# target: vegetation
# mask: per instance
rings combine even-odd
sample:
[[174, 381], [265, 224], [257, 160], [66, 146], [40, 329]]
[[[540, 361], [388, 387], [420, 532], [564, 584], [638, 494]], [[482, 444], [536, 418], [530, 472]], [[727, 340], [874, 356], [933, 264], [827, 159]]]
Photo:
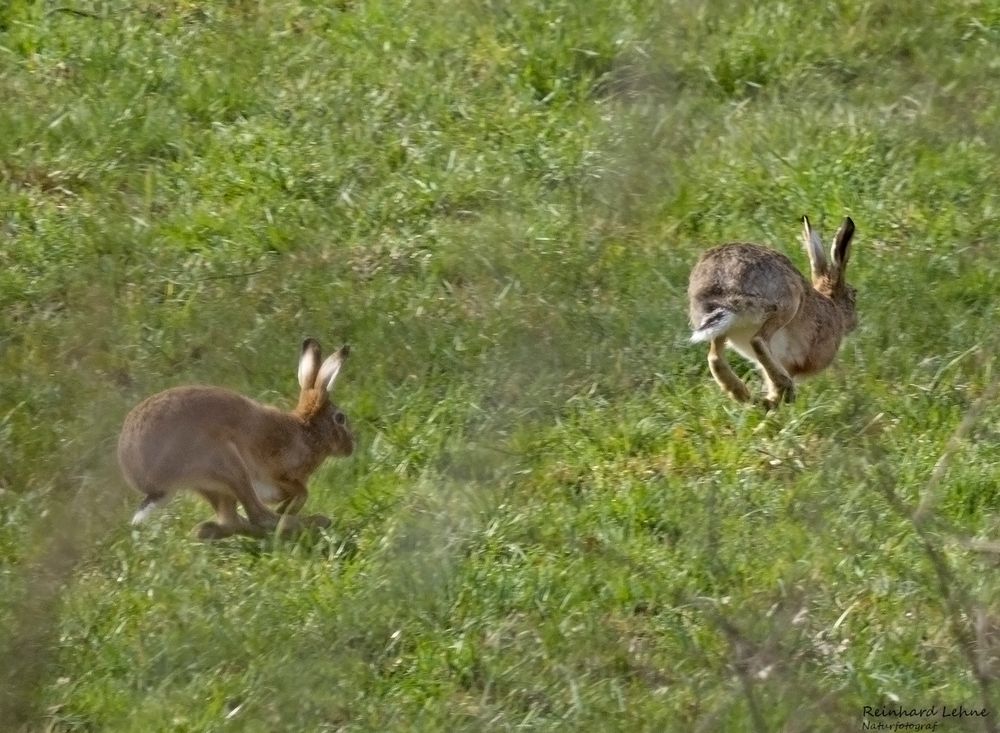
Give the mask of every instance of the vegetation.
[[[148, 0], [54, 3], [14, 0], [0, 7], [0, 630], [0, 720], [19, 731], [862, 730], [864, 706], [989, 708], [989, 717], [942, 720], [942, 730], [994, 730], [1000, 713], [1000, 587], [995, 574], [1000, 517], [1000, 410], [997, 399], [1000, 304], [1000, 6], [994, 0], [763, 2], [735, 0], [369, 0], [203, 3]], [[336, 394], [362, 441], [354, 458], [329, 464], [314, 478], [308, 510], [331, 515], [332, 529], [294, 541], [195, 543], [187, 533], [210, 510], [195, 497], [176, 501], [138, 531], [126, 523], [137, 502], [114, 467], [116, 432], [126, 411], [146, 394], [187, 381], [226, 385], [280, 406], [294, 399], [297, 347], [305, 335], [354, 347]], [[739, 238], [777, 246], [806, 268], [798, 237], [803, 212], [830, 237], [844, 214], [859, 225], [849, 280], [858, 287], [861, 323], [830, 370], [802, 387], [796, 404], [770, 414], [729, 402], [710, 380], [703, 348], [687, 345], [685, 278], [701, 249]]]

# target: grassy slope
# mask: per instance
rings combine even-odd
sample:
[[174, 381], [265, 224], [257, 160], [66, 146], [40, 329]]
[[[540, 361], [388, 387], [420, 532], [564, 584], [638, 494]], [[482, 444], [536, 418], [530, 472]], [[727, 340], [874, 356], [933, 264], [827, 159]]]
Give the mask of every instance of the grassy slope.
[[[988, 0], [901, 4], [887, 0], [773, 3], [537, 0], [236, 3], [205, 11], [190, 2], [97, 3], [93, 18], [14, 1], [0, 18], [0, 308], [0, 621], [8, 632], [0, 685], [5, 720], [32, 730], [463, 730], [570, 727], [589, 730], [839, 730], [859, 728], [861, 705], [982, 702], [965, 647], [999, 642], [976, 626], [976, 609], [997, 608], [1000, 585], [955, 537], [997, 537], [1000, 412], [990, 403], [929, 492], [930, 475], [961, 419], [997, 376], [1000, 197], [1000, 9]], [[186, 533], [206, 510], [192, 499], [177, 502], [139, 533], [124, 523], [135, 500], [122, 487], [111, 458], [120, 417], [142, 394], [191, 379], [225, 384], [278, 404], [290, 401], [298, 341], [305, 333], [356, 347], [339, 392], [364, 445], [353, 459], [325, 467], [315, 479], [312, 507], [336, 518], [330, 534], [295, 544], [193, 544]], [[802, 211], [831, 231], [846, 212], [859, 224], [851, 281], [859, 287], [862, 322], [833, 369], [802, 387], [798, 403], [772, 417], [728, 403], [709, 380], [702, 350], [686, 346], [686, 270], [703, 247], [733, 237], [773, 243], [805, 265], [796, 240]], [[938, 499], [926, 536], [952, 575], [942, 584], [913, 524], [891, 508], [890, 495], [914, 505], [924, 491]]]

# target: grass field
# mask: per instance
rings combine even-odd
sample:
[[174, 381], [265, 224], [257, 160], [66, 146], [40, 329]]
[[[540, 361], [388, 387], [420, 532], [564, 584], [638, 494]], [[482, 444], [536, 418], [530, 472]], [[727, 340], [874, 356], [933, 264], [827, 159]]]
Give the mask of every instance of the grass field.
[[[0, 721], [10, 731], [850, 731], [899, 718], [864, 715], [864, 708], [986, 707], [988, 716], [941, 718], [938, 731], [995, 731], [1000, 713], [1000, 360], [1000, 5], [996, 1], [452, 0], [12, 2], [0, 6]], [[188, 381], [225, 385], [270, 403], [291, 406], [299, 344], [305, 335], [354, 347], [336, 393], [361, 441], [353, 458], [330, 462], [314, 477], [308, 510], [332, 516], [333, 528], [295, 541], [194, 543], [188, 533], [211, 510], [193, 496], [176, 500], [138, 531], [127, 526], [138, 499], [119, 478], [113, 450], [123, 415], [146, 394]], [[804, 212], [830, 236], [845, 214], [859, 226], [848, 279], [859, 288], [860, 324], [829, 371], [802, 386], [796, 404], [769, 414], [729, 402], [709, 378], [704, 347], [687, 344], [685, 282], [699, 251], [724, 240], [760, 241], [785, 251], [805, 270], [798, 220]], [[756, 391], [760, 379], [735, 355], [730, 358]]]

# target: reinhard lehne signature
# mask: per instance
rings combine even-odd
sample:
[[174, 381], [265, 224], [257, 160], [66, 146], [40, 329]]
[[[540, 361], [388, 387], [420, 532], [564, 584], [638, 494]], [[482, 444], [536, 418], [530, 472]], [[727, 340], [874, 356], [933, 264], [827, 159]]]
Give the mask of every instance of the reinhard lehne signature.
[[963, 705], [949, 705], [937, 704], [926, 707], [908, 707], [901, 705], [891, 707], [883, 705], [875, 706], [863, 706], [862, 713], [863, 721], [862, 726], [864, 730], [882, 730], [887, 731], [920, 730], [934, 731], [949, 719], [953, 720], [965, 718], [984, 718], [990, 716], [990, 711], [984, 707], [967, 707]]

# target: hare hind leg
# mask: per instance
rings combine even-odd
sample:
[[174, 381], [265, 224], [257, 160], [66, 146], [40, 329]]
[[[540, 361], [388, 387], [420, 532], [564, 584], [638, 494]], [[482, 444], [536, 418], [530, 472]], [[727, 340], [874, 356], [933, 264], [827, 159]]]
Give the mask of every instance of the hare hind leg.
[[224, 539], [236, 533], [236, 527], [243, 518], [237, 514], [235, 500], [220, 493], [207, 490], [199, 489], [198, 493], [210, 503], [216, 514], [216, 519], [202, 522], [195, 527], [193, 535], [196, 539], [208, 541]]
[[772, 354], [769, 343], [772, 336], [783, 325], [772, 320], [765, 324], [751, 340], [751, 346], [759, 364], [763, 370], [767, 383], [767, 394], [763, 404], [766, 409], [773, 409], [783, 402], [792, 403], [795, 398], [795, 389], [793, 380], [785, 369]]
[[726, 336], [721, 336], [712, 340], [710, 345], [708, 359], [710, 370], [715, 380], [726, 394], [736, 401], [745, 402], [750, 401], [750, 394], [748, 388], [733, 371], [724, 355], [726, 340]]
[[196, 539], [209, 541], [223, 539], [236, 534], [247, 535], [255, 537], [263, 537], [267, 535], [267, 531], [262, 528], [251, 524], [238, 513], [236, 499], [229, 494], [205, 490], [199, 490], [200, 494], [211, 504], [216, 513], [216, 519], [203, 522], [196, 527], [193, 533]]
[[280, 523], [285, 530], [291, 530], [298, 527], [298, 521], [292, 516], [281, 517], [266, 506], [255, 491], [249, 472], [238, 450], [233, 444], [228, 444], [215, 458], [216, 462], [210, 469], [209, 477], [213, 481], [227, 488], [245, 510], [248, 522], [241, 527], [241, 533], [255, 534], [254, 529], [274, 530]]

